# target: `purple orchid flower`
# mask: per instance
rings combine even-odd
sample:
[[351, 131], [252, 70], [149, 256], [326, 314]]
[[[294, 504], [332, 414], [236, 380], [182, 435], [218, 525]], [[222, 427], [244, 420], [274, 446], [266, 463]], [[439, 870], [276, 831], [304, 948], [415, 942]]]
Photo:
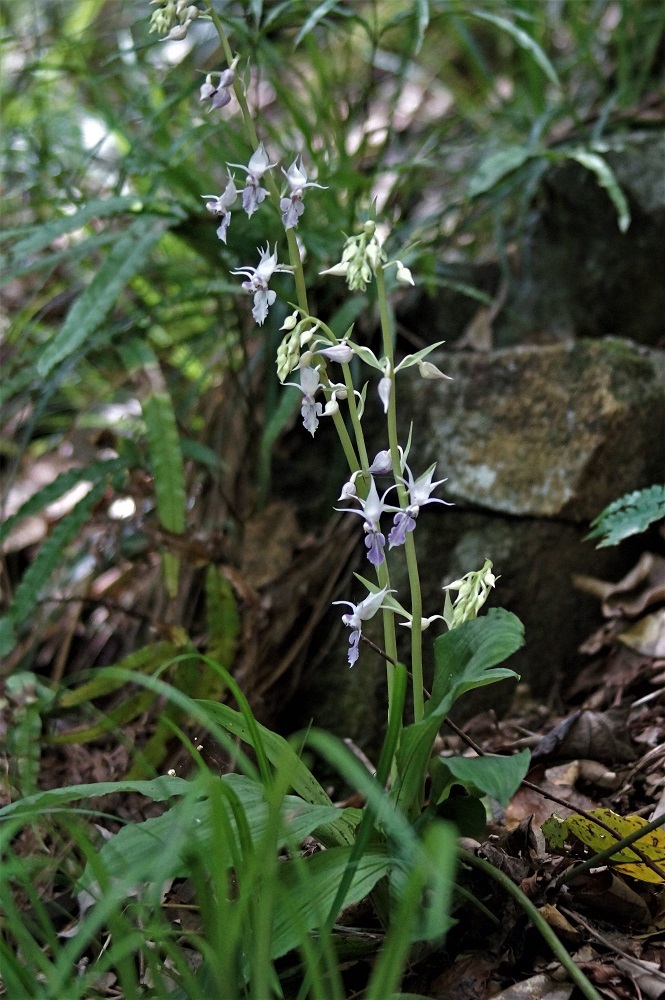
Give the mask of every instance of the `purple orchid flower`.
[[356, 605], [348, 601], [335, 601], [334, 604], [341, 604], [348, 605], [353, 611], [343, 614], [342, 619], [343, 624], [352, 629], [349, 639], [348, 661], [351, 668], [357, 660], [359, 655], [359, 644], [362, 632], [362, 623], [370, 619], [383, 607], [386, 596], [393, 591], [385, 587], [375, 593], [371, 593], [362, 601]]
[[432, 483], [435, 465], [415, 481], [409, 466], [405, 463], [405, 469], [409, 478], [399, 477], [409, 490], [409, 505], [403, 510], [398, 511], [394, 519], [393, 525], [388, 538], [390, 549], [405, 543], [407, 532], [412, 532], [415, 528], [418, 515], [421, 507], [431, 503], [442, 503], [448, 505], [453, 505], [446, 501], [431, 497], [431, 493], [435, 488], [447, 480], [442, 480]]
[[290, 266], [278, 264], [276, 248], [271, 255], [269, 243], [264, 250], [259, 248], [260, 260], [257, 268], [249, 266], [234, 270], [230, 273], [247, 276], [247, 280], [242, 283], [242, 288], [247, 292], [254, 295], [254, 302], [252, 314], [258, 324], [262, 325], [267, 317], [269, 308], [274, 302], [276, 298], [276, 293], [268, 288], [268, 283], [273, 274], [277, 272], [290, 272]]
[[237, 199], [238, 193], [235, 184], [234, 178], [229, 171], [229, 180], [223, 193], [220, 196], [208, 195], [201, 196], [207, 199], [206, 207], [212, 214], [222, 217], [217, 231], [218, 236], [225, 244], [227, 240], [227, 233], [231, 218], [230, 208]]
[[394, 512], [399, 511], [398, 507], [385, 504], [385, 497], [395, 485], [390, 486], [380, 499], [373, 477], [370, 477], [371, 484], [366, 499], [362, 499], [358, 496], [348, 498], [356, 501], [360, 506], [360, 510], [348, 509], [352, 513], [359, 514], [364, 517], [365, 545], [368, 550], [367, 557], [370, 563], [375, 567], [381, 565], [385, 558], [384, 550], [385, 542], [385, 537], [380, 529], [380, 518], [385, 511]]
[[282, 168], [289, 186], [289, 196], [281, 199], [280, 204], [280, 209], [282, 213], [282, 221], [286, 229], [293, 228], [297, 226], [300, 217], [304, 211], [303, 197], [305, 189], [312, 187], [324, 189], [320, 184], [308, 181], [306, 172], [303, 165], [301, 156], [292, 163], [287, 172]]
[[243, 207], [249, 218], [255, 212], [268, 194], [267, 190], [261, 186], [260, 182], [266, 171], [273, 168], [276, 164], [270, 162], [262, 142], [250, 159], [247, 167], [239, 164], [227, 164], [244, 171], [247, 175], [246, 185], [242, 192], [242, 203]]

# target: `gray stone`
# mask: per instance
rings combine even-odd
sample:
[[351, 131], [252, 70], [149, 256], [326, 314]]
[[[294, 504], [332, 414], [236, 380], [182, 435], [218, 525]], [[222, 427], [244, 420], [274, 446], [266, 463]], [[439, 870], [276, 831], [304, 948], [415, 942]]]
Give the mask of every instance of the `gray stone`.
[[514, 515], [561, 518], [587, 524], [611, 501], [627, 492], [662, 480], [665, 467], [665, 353], [616, 339], [509, 348], [487, 353], [464, 353], [430, 356], [455, 381], [425, 383], [416, 375], [399, 383], [399, 408], [413, 421], [414, 453], [419, 456], [418, 468], [436, 460], [438, 477], [448, 476], [444, 494], [456, 503]]

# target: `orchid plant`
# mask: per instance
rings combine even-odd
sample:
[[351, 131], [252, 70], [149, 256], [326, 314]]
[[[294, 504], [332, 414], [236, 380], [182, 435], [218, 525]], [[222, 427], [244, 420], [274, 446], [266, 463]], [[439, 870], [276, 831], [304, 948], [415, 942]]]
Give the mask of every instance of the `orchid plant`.
[[[381, 613], [383, 625], [383, 647], [378, 647], [386, 666], [390, 732], [393, 738], [386, 778], [396, 801], [412, 820], [422, 815], [426, 774], [431, 770], [433, 743], [451, 705], [462, 692], [516, 674], [494, 666], [522, 643], [521, 626], [515, 617], [497, 609], [482, 620], [476, 618], [496, 583], [491, 561], [447, 586], [441, 613], [424, 614], [416, 547], [418, 519], [423, 507], [449, 505], [440, 492], [446, 478], [437, 476], [435, 465], [419, 470], [417, 456], [411, 457], [411, 441], [399, 440], [397, 414], [399, 380], [408, 370], [426, 382], [449, 379], [427, 356], [442, 345], [437, 343], [398, 359], [394, 350], [394, 334], [385, 276], [392, 270], [397, 284], [415, 285], [415, 278], [402, 259], [388, 257], [384, 230], [371, 207], [360, 231], [345, 238], [338, 262], [320, 272], [333, 280], [343, 278], [351, 293], [374, 287], [380, 320], [382, 352], [378, 355], [356, 337], [353, 326], [338, 338], [324, 318], [311, 313], [303, 268], [304, 239], [298, 230], [323, 183], [310, 179], [310, 168], [297, 148], [288, 168], [272, 157], [260, 135], [261, 123], [250, 110], [243, 81], [243, 56], [233, 51], [223, 24], [210, 0], [204, 0], [205, 9], [189, 6], [182, 0], [151, 0], [159, 5], [151, 24], [171, 40], [183, 37], [193, 20], [207, 17], [216, 27], [225, 65], [206, 76], [199, 93], [216, 123], [220, 112], [227, 114], [233, 92], [241, 114], [251, 154], [246, 164], [227, 162], [228, 180], [221, 193], [205, 196], [208, 210], [220, 220], [216, 235], [226, 244], [229, 237], [232, 210], [239, 196], [246, 217], [271, 210], [280, 216], [285, 244], [259, 248], [259, 264], [242, 264], [230, 272], [243, 279], [239, 288], [252, 297], [252, 315], [259, 327], [266, 322], [278, 295], [269, 285], [275, 273], [291, 273], [295, 288], [291, 311], [280, 329], [283, 335], [276, 357], [278, 381], [301, 391], [302, 426], [314, 438], [324, 417], [333, 419], [349, 469], [336, 509], [361, 516], [366, 557], [374, 578], [358, 577], [366, 593], [357, 603], [341, 599], [333, 603], [347, 607], [341, 622], [349, 629], [348, 664], [355, 669], [362, 660], [365, 623]], [[373, 400], [385, 417], [385, 447], [370, 458], [363, 428], [364, 410]], [[425, 690], [423, 679], [423, 632], [435, 623], [448, 630], [435, 641], [435, 676], [431, 694]], [[408, 576], [409, 596], [400, 600], [390, 578], [394, 550], [403, 550]], [[410, 647], [407, 670], [398, 657], [397, 623], [408, 627]], [[528, 755], [505, 759], [516, 788], [528, 765]], [[436, 786], [438, 798], [427, 807], [441, 810], [454, 779]], [[411, 680], [413, 720], [405, 719], [405, 677]], [[354, 381], [354, 372], [364, 367], [371, 377], [359, 387]], [[474, 778], [474, 788], [490, 792], [491, 779]], [[501, 642], [487, 644], [487, 634], [503, 637]], [[236, 171], [244, 175], [244, 187], [239, 191]], [[275, 172], [279, 166], [285, 181], [280, 185]], [[400, 256], [408, 259], [408, 247]]]

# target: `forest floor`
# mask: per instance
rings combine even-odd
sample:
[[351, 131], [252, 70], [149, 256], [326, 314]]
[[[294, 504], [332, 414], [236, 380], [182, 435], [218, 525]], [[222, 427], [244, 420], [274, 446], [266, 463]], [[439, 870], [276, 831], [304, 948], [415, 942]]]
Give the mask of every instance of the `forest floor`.
[[[665, 590], [665, 558], [645, 555], [632, 573], [617, 585], [604, 587], [605, 625], [583, 643], [589, 665], [547, 704], [533, 700], [527, 686], [518, 685], [509, 715], [499, 720], [491, 710], [476, 716], [459, 728], [453, 725], [443, 728], [438, 747], [440, 754], [511, 753], [529, 747], [533, 760], [527, 779], [504, 810], [497, 805], [481, 840], [464, 839], [464, 845], [507, 874], [527, 894], [602, 996], [612, 1000], [660, 1000], [665, 994], [665, 832], [657, 830], [639, 842], [638, 853], [624, 852], [620, 858], [569, 879], [573, 866], [607, 845], [607, 835], [593, 820], [597, 818], [620, 837], [665, 811], [665, 662], [660, 635], [654, 638], [654, 620], [662, 622], [661, 604]], [[443, 948], [415, 954], [401, 988], [433, 1000], [467, 1000], [493, 997], [505, 1000], [574, 1000], [578, 995], [563, 970], [517, 905], [481, 873], [461, 870], [459, 883], [482, 904], [483, 911], [465, 902], [455, 911], [456, 921]], [[130, 762], [128, 748], [134, 736], [145, 741], [147, 717], [143, 715], [126, 727], [124, 744], [109, 735], [97, 740], [43, 749], [39, 785], [49, 788], [122, 776]], [[112, 796], [104, 807], [121, 821], [139, 822], [158, 807], [137, 796]], [[382, 935], [367, 903], [345, 911], [342, 920], [378, 943]], [[344, 979], [349, 997], [360, 996], [371, 967], [371, 956], [345, 962]], [[175, 880], [164, 902], [176, 911], [189, 903], [187, 880]], [[76, 901], [70, 898], [72, 925], [77, 921]], [[553, 816], [569, 824], [558, 828]]]

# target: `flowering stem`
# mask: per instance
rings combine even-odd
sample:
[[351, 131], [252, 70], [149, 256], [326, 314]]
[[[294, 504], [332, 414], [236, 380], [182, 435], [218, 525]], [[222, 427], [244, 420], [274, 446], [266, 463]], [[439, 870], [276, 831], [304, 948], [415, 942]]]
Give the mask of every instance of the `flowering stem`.
[[[382, 616], [384, 635], [384, 645], [387, 656], [386, 661], [386, 674], [388, 705], [388, 714], [390, 719], [394, 696], [395, 674], [396, 669], [394, 665], [397, 660], [397, 649], [394, 611], [384, 607], [382, 611]], [[390, 589], [390, 578], [386, 560], [376, 568], [378, 583], [380, 588], [386, 587]]]
[[[411, 625], [411, 668], [414, 712], [414, 719], [416, 723], [422, 720], [424, 712], [422, 650], [422, 599], [414, 540], [412, 533], [408, 533], [405, 542], [405, 550], [410, 587], [412, 620]], [[390, 363], [390, 373], [393, 383], [390, 393], [387, 418], [390, 451], [400, 504], [403, 510], [408, 506], [408, 492], [398, 478], [402, 475], [401, 460], [398, 443], [396, 413], [396, 397], [394, 373], [394, 355], [392, 333], [392, 325], [389, 314], [383, 270], [380, 265], [376, 271], [376, 279], [383, 343], [383, 350]]]
[[[309, 315], [306, 286], [300, 253], [295, 234], [291, 228], [285, 231], [288, 245], [290, 264], [293, 270], [298, 305], [304, 314]], [[254, 151], [259, 145], [259, 138], [251, 116], [242, 82], [236, 78], [233, 84], [234, 92], [239, 104], [249, 144]], [[351, 471], [356, 471], [360, 466], [341, 413], [333, 413], [333, 420], [344, 452]], [[233, 63], [234, 56], [221, 20], [212, 5], [211, 0], [205, 0], [206, 8], [217, 31], [224, 54], [229, 66]], [[274, 206], [278, 208], [280, 197], [278, 187], [271, 175], [267, 172], [262, 179], [266, 184]]]
[[342, 364], [345, 385], [347, 390], [347, 400], [351, 422], [354, 429], [357, 447], [360, 458], [361, 467], [364, 474], [369, 466], [369, 460], [364, 436], [361, 425], [355, 398], [353, 381], [351, 375], [350, 369], [348, 364]]

